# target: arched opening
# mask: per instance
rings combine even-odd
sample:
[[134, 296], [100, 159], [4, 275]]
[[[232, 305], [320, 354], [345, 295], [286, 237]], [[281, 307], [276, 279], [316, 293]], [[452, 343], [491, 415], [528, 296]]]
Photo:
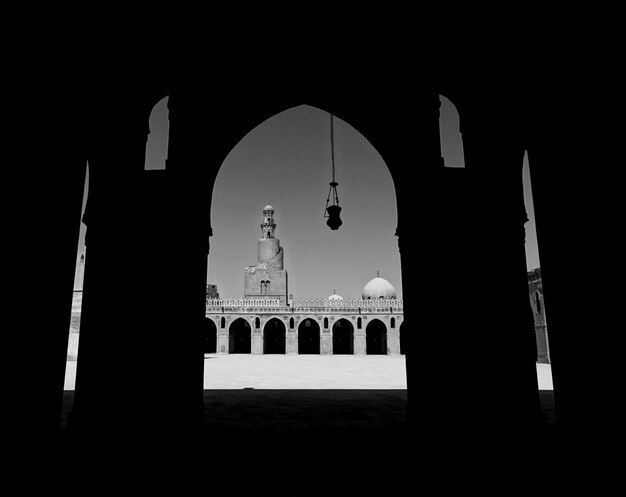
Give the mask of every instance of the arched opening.
[[145, 161], [144, 170], [165, 170], [168, 155], [169, 135], [169, 128], [168, 107], [169, 97], [165, 97], [154, 106], [151, 112], [149, 120], [149, 133], [147, 139]]
[[538, 314], [541, 314], [542, 311], [541, 306], [541, 298], [539, 292], [535, 292], [535, 302], [536, 310]]
[[308, 318], [300, 322], [298, 329], [298, 354], [320, 354], [320, 328], [318, 323], [314, 319]]
[[550, 364], [550, 346], [548, 340], [545, 297], [543, 291], [539, 246], [536, 228], [532, 187], [531, 167], [529, 163], [528, 152], [525, 152], [523, 162], [522, 175], [524, 202], [527, 220], [524, 226], [526, 262], [528, 274], [528, 285], [530, 305], [534, 312], [534, 319], [537, 369], [538, 373], [538, 382], [540, 390], [552, 390], [552, 370]]
[[399, 330], [400, 352], [401, 355], [406, 355], [407, 351], [407, 339], [405, 331], [404, 322], [404, 321], [400, 323]]
[[204, 318], [203, 325], [203, 329], [204, 351], [205, 354], [211, 354], [217, 352], [217, 328], [215, 323], [212, 319], [208, 318]]
[[333, 326], [332, 332], [333, 348], [333, 355], [354, 355], [354, 326], [346, 319], [339, 319]]
[[256, 317], [255, 320], [255, 327], [256, 329], [260, 329], [261, 325], [261, 322], [259, 317]]
[[323, 325], [324, 329], [327, 329], [329, 326], [329, 322], [328, 318], [325, 317], [323, 320]]
[[378, 319], [372, 319], [368, 324], [366, 328], [366, 355], [387, 355], [387, 329], [384, 323]]
[[445, 167], [454, 168], [464, 168], [465, 166], [463, 145], [459, 114], [454, 104], [444, 96], [439, 96], [440, 101], [439, 118], [441, 155]]
[[75, 385], [80, 332], [83, 287], [86, 259], [86, 227], [84, 220], [86, 206], [89, 188], [89, 164], [86, 170], [81, 217], [81, 219], [76, 257], [70, 326], [67, 348], [64, 390], [74, 390]]
[[279, 318], [272, 318], [265, 324], [264, 331], [263, 354], [286, 354], [286, 329], [284, 323]]
[[[371, 278], [368, 268], [378, 268], [396, 288], [401, 299], [400, 259], [396, 234], [397, 222], [397, 204], [394, 184], [389, 169], [380, 155], [363, 134], [336, 115], [334, 120], [336, 169], [340, 201], [343, 205], [342, 217], [345, 221], [337, 233], [329, 229], [322, 214], [330, 176], [330, 125], [328, 111], [307, 105], [299, 105], [279, 112], [251, 129], [231, 150], [224, 160], [214, 181], [211, 199], [211, 224], [212, 230], [209, 271], [211, 281], [219, 282], [220, 294], [226, 298], [239, 298], [242, 294], [241, 271], [256, 263], [255, 246], [261, 233], [262, 208], [270, 202], [276, 209], [277, 227], [274, 236], [280, 240], [285, 252], [285, 268], [290, 274], [288, 293], [302, 299], [329, 295], [329, 281], [335, 288], [346, 287], [346, 297], [359, 298], [364, 284]], [[267, 294], [276, 294], [279, 286], [270, 278]], [[268, 282], [264, 274], [255, 284], [254, 290], [260, 292], [261, 280]], [[322, 212], [319, 204], [320, 190], [322, 198]], [[378, 233], [374, 240], [370, 235], [373, 231]], [[348, 242], [338, 244], [340, 238]]]
[[251, 354], [251, 327], [249, 322], [242, 318], [238, 318], [229, 326], [229, 354]]
[[[329, 112], [306, 105], [302, 105], [279, 112], [252, 129], [232, 148], [215, 177], [211, 199], [211, 224], [212, 232], [209, 267], [210, 281], [218, 283], [222, 297], [237, 299], [243, 295], [280, 296], [289, 306], [292, 294], [299, 303], [329, 295], [332, 288], [341, 288], [346, 301], [361, 298], [364, 285], [374, 276], [375, 267], [395, 286], [401, 300], [401, 272], [396, 229], [398, 225], [396, 192], [389, 169], [367, 138], [346, 122], [334, 115], [334, 146], [339, 197], [343, 207], [342, 218], [344, 223], [338, 231], [331, 231], [326, 224], [319, 200], [321, 191], [323, 208], [331, 173], [331, 151]], [[334, 353], [333, 341], [337, 343], [339, 354], [362, 353], [364, 339], [360, 336], [354, 344], [356, 320], [334, 327], [335, 322], [321, 306], [313, 311], [299, 314], [313, 317], [320, 330], [319, 344], [320, 354]], [[290, 273], [288, 280], [272, 276], [271, 265], [260, 257], [258, 239], [268, 237], [268, 230], [261, 227], [263, 206], [274, 206], [276, 227], [270, 234], [284, 251], [284, 270]], [[299, 335], [271, 329], [271, 325], [262, 323], [264, 330], [263, 347], [253, 335], [253, 352], [286, 353], [308, 353]], [[278, 317], [289, 330], [303, 330], [298, 319], [288, 310], [280, 309], [273, 315], [267, 312], [265, 320]], [[337, 340], [321, 332], [330, 328], [338, 330]], [[242, 271], [252, 276], [242, 283]], [[361, 317], [357, 309], [352, 314]], [[280, 344], [278, 352], [273, 342]]]

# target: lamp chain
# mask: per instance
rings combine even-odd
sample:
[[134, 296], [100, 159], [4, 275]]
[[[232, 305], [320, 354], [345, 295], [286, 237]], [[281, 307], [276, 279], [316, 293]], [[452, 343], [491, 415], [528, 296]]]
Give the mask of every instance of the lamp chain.
[[334, 148], [334, 131], [333, 120], [333, 116], [331, 113], [330, 118], [331, 142], [331, 149], [332, 171], [332, 182], [335, 183], [335, 169]]

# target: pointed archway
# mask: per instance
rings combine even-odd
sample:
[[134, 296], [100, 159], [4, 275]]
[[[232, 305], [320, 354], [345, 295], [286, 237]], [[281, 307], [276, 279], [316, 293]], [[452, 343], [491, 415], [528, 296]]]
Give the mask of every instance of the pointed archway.
[[284, 323], [278, 318], [272, 318], [264, 325], [264, 333], [263, 354], [286, 354], [286, 328]]
[[211, 354], [217, 352], [217, 328], [215, 323], [212, 319], [204, 317], [203, 330], [204, 352], [206, 354]]
[[350, 355], [354, 354], [354, 326], [346, 319], [339, 319], [333, 326], [332, 330], [333, 350], [333, 355]]
[[387, 329], [384, 323], [378, 319], [372, 319], [368, 324], [366, 328], [366, 355], [387, 355]]
[[229, 326], [229, 354], [251, 354], [251, 327], [249, 322], [242, 318], [238, 318]]
[[320, 328], [318, 323], [312, 318], [308, 318], [303, 320], [298, 327], [298, 354], [320, 354]]

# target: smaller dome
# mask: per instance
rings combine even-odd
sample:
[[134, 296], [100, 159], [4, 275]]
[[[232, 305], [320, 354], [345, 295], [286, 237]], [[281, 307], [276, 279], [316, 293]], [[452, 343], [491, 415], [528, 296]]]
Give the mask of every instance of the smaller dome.
[[367, 283], [363, 289], [362, 294], [362, 299], [396, 299], [396, 291], [392, 284], [383, 278], [377, 277]]
[[265, 206], [263, 210], [266, 211], [274, 211], [273, 207], [269, 204]]
[[329, 300], [343, 300], [343, 297], [339, 296], [341, 295], [333, 294], [328, 297]]

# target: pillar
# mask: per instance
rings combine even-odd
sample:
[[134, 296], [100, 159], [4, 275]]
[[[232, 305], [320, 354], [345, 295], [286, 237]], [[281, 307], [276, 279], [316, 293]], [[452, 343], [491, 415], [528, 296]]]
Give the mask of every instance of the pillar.
[[361, 329], [355, 328], [354, 333], [354, 355], [366, 355], [366, 328], [367, 322], [363, 318], [363, 325]]
[[[88, 201], [83, 219], [86, 226], [86, 256], [75, 394], [70, 426], [90, 435], [106, 438], [109, 434], [121, 439], [126, 431], [140, 427], [143, 434], [149, 433], [150, 422], [157, 426], [167, 415], [161, 410], [156, 417], [152, 414], [151, 400], [163, 381], [168, 382], [164, 364], [155, 365], [150, 357], [160, 356], [166, 349], [166, 323], [172, 322], [173, 306], [164, 304], [165, 295], [152, 285], [156, 256], [147, 248], [155, 233], [150, 228], [156, 224], [155, 215], [147, 209], [149, 197], [143, 172], [148, 115], [141, 110], [137, 102], [117, 101], [113, 98], [101, 107], [106, 110], [97, 124], [108, 132], [99, 133], [100, 128], [95, 129], [89, 157], [90, 180]], [[145, 370], [150, 370], [154, 381], [145, 382]], [[119, 119], [119, 108], [125, 108], [124, 119]], [[159, 309], [158, 320], [151, 308]]]
[[286, 334], [286, 355], [298, 355], [298, 334], [296, 328], [288, 328]]
[[332, 355], [333, 351], [332, 340], [332, 331], [331, 333], [332, 325], [332, 321], [329, 320], [329, 328], [323, 328], [320, 334], [320, 355]]
[[[13, 426], [24, 425], [24, 435], [35, 437], [54, 434], [58, 428], [61, 416], [69, 334], [72, 318], [74, 273], [81, 220], [80, 221], [87, 161], [79, 150], [72, 150], [70, 145], [60, 156], [64, 161], [57, 167], [53, 167], [46, 157], [40, 162], [50, 169], [34, 180], [23, 183], [33, 185], [29, 193], [34, 212], [30, 213], [22, 226], [38, 238], [27, 242], [19, 237], [12, 237], [13, 243], [7, 243], [9, 254], [13, 255], [12, 249], [17, 248], [16, 259], [6, 256], [14, 264], [20, 263], [20, 278], [18, 283], [28, 285], [23, 292], [7, 284], [8, 294], [15, 296], [17, 301], [26, 303], [25, 314], [15, 313], [24, 326], [19, 331], [17, 350], [11, 352], [20, 355], [20, 380], [12, 410], [18, 418]], [[33, 159], [31, 149], [24, 148], [23, 161], [16, 161], [30, 174], [36, 174], [31, 168], [37, 161]], [[29, 144], [39, 143], [39, 148], [48, 151], [67, 143], [74, 143], [74, 139], [67, 141], [67, 136], [77, 137], [79, 135], [65, 129], [63, 138], [51, 148], [40, 145], [41, 136]], [[31, 290], [45, 283], [45, 298], [40, 298]], [[16, 213], [12, 212], [8, 218], [13, 218]]]
[[400, 344], [398, 323], [396, 320], [396, 328], [390, 328], [388, 325], [387, 336], [387, 347], [388, 355], [400, 355]]
[[218, 327], [217, 340], [217, 346], [216, 353], [224, 355], [230, 353], [230, 348], [229, 333], [228, 328], [222, 328], [224, 329]]
[[264, 346], [264, 334], [262, 328], [258, 329], [254, 328], [253, 327], [251, 335], [251, 354], [256, 355], [262, 355]]

